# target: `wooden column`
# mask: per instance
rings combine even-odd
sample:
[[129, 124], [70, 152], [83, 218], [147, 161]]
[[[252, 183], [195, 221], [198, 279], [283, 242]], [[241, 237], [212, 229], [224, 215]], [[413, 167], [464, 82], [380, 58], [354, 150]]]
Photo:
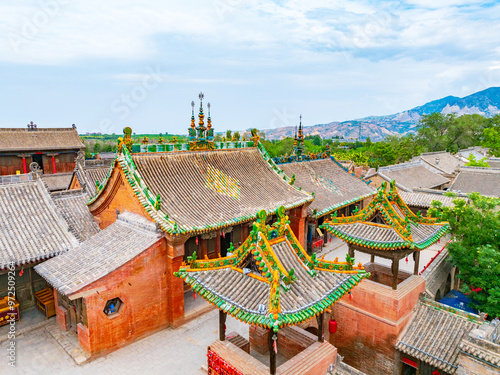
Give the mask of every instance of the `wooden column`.
[[219, 310], [219, 340], [221, 341], [225, 341], [225, 332], [226, 328], [225, 326], [227, 314], [221, 310]]
[[348, 244], [348, 253], [351, 258], [354, 258], [355, 256], [355, 251], [353, 247], [352, 248], [351, 244]]
[[318, 342], [322, 342], [324, 341], [323, 334], [323, 323], [324, 313], [321, 313], [316, 317], [318, 325]]
[[414, 275], [418, 275], [419, 273], [419, 263], [420, 253], [419, 251], [415, 251], [413, 254], [414, 264]]
[[371, 263], [374, 263], [375, 259], [375, 256], [373, 255], [371, 255], [370, 260]]
[[[274, 343], [273, 336], [275, 336], [277, 341], [277, 335], [273, 332], [272, 328], [268, 333], [268, 347], [270, 358], [270, 373], [271, 375], [275, 375], [276, 373], [276, 353], [274, 350]], [[277, 342], [276, 343], [277, 346]]]
[[397, 290], [398, 281], [399, 265], [399, 259], [393, 259], [392, 263], [392, 267], [393, 279], [392, 288], [395, 290]]

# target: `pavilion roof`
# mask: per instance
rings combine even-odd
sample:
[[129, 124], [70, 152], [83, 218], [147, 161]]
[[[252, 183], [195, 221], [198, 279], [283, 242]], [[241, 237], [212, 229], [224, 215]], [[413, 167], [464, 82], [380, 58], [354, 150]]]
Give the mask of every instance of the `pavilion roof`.
[[257, 219], [249, 236], [241, 246], [223, 258], [196, 260], [196, 253], [188, 259], [189, 264], [183, 265], [175, 275], [182, 278], [194, 291], [221, 310], [246, 323], [276, 330], [281, 327], [297, 324], [321, 313], [347, 293], [363, 279], [369, 276], [361, 265], [353, 266], [354, 259], [347, 257], [346, 262], [334, 262], [316, 259], [314, 255], [310, 258], [297, 240], [289, 225], [288, 218], [285, 214], [285, 209], [282, 205], [276, 212], [278, 220], [273, 226], [266, 225], [266, 212], [262, 209], [257, 215]]
[[279, 164], [279, 167], [289, 176], [295, 176], [295, 185], [310, 193], [314, 193], [315, 199], [311, 204], [308, 209], [309, 214], [315, 218], [323, 216], [341, 207], [346, 206], [375, 194], [376, 190], [355, 176], [350, 173], [332, 157], [329, 157], [321, 159]]
[[[364, 247], [385, 250], [394, 250], [406, 248], [414, 248], [421, 250], [435, 242], [447, 231], [449, 226], [447, 222], [442, 222], [438, 219], [416, 215], [411, 211], [398, 193], [394, 181], [391, 181], [389, 192], [385, 182], [378, 188], [378, 192], [369, 205], [362, 210], [346, 217], [339, 217], [333, 216], [321, 226], [332, 234], [350, 243]], [[371, 222], [376, 217], [380, 218], [384, 224]]]

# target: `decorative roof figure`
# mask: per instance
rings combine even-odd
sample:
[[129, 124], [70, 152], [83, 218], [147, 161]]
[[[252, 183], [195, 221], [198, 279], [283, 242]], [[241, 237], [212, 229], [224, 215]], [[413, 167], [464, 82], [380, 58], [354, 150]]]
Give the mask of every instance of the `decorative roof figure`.
[[215, 149], [213, 131], [211, 123], [210, 112], [210, 103], [208, 103], [208, 110], [209, 114], [207, 123], [208, 127], [205, 127], [203, 106], [202, 102], [204, 98], [204, 94], [200, 91], [199, 97], [200, 101], [200, 105], [198, 119], [199, 117], [198, 127], [194, 128], [194, 102], [191, 103], [192, 107], [191, 127], [189, 130], [189, 144], [191, 150], [198, 150]]
[[302, 127], [301, 118], [302, 120], [302, 115], [300, 115], [300, 120], [299, 124], [298, 135], [296, 134], [294, 145], [294, 149], [293, 151], [295, 156], [299, 158], [303, 156], [305, 153], [304, 137]]
[[367, 253], [393, 259], [393, 289], [397, 289], [398, 261], [413, 252], [415, 260], [415, 267], [414, 274], [418, 275], [418, 265], [419, 251], [424, 249], [440, 239], [448, 230], [449, 224], [438, 219], [415, 214], [410, 210], [397, 192], [395, 181], [391, 180], [389, 192], [386, 181], [378, 188], [378, 192], [368, 206], [360, 211], [353, 212], [352, 216], [332, 217], [319, 227], [342, 239], [348, 243], [350, 256], [354, 256], [354, 249]]
[[342, 262], [334, 262], [316, 259], [315, 255], [310, 257], [301, 246], [290, 227], [288, 217], [285, 213], [285, 208], [281, 206], [276, 210], [277, 220], [272, 226], [266, 225], [267, 213], [263, 210], [258, 212], [257, 219], [249, 236], [238, 249], [224, 257], [213, 259], [197, 259], [195, 254], [174, 275], [183, 279], [199, 295], [216, 306], [223, 312], [249, 324], [271, 329], [276, 332], [283, 327], [298, 324], [322, 313], [365, 278], [369, 276], [361, 265], [355, 266], [352, 261]]

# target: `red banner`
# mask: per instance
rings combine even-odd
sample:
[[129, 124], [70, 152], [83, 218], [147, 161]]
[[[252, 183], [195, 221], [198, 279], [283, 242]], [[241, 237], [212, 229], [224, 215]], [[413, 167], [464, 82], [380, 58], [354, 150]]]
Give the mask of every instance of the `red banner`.
[[208, 361], [208, 375], [242, 375], [244, 374], [237, 370], [216, 353], [209, 349], [207, 355]]
[[411, 360], [405, 357], [403, 357], [402, 360], [402, 362], [412, 367], [417, 368], [418, 366], [417, 362]]

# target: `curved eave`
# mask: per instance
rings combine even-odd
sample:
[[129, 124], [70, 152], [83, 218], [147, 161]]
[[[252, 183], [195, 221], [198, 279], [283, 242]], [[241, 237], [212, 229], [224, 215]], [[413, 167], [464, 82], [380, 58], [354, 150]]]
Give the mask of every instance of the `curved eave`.
[[244, 307], [236, 305], [222, 296], [220, 296], [204, 287], [195, 279], [189, 276], [189, 272], [181, 271], [175, 274], [184, 280], [192, 289], [195, 293], [220, 310], [245, 323], [268, 329], [276, 329], [288, 326], [296, 325], [308, 320], [322, 313], [351, 291], [356, 285], [364, 279], [370, 277], [369, 273], [363, 271], [359, 271], [338, 287], [332, 290], [322, 298], [311, 305], [292, 313], [278, 313], [278, 319], [274, 319], [272, 314], [259, 314], [248, 311]]
[[316, 219], [320, 218], [334, 211], [347, 206], [372, 196], [376, 194], [377, 193], [375, 190], [374, 192], [363, 195], [352, 199], [347, 201], [345, 201], [329, 207], [312, 215], [313, 218]]
[[107, 186], [110, 180], [111, 175], [114, 169], [116, 162], [118, 158], [118, 154], [117, 154], [112, 162], [105, 178], [104, 181], [101, 182], [97, 188], [97, 193], [92, 198], [91, 196], [89, 200], [86, 205], [90, 205], [98, 199], [103, 192]]

